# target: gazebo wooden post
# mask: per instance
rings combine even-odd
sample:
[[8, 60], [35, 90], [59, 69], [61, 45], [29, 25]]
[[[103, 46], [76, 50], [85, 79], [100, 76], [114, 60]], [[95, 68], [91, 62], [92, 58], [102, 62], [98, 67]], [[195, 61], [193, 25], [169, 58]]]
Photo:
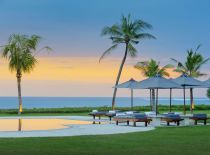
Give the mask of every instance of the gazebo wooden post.
[[158, 113], [158, 87], [156, 90], [156, 116]]
[[170, 88], [170, 111], [171, 113], [172, 103], [172, 88]]
[[150, 109], [152, 112], [153, 107], [152, 109], [152, 90], [150, 88]]
[[131, 110], [133, 110], [133, 89], [131, 89]]
[[183, 90], [184, 90], [183, 94], [184, 92], [184, 115], [186, 115], [186, 90], [185, 85]]

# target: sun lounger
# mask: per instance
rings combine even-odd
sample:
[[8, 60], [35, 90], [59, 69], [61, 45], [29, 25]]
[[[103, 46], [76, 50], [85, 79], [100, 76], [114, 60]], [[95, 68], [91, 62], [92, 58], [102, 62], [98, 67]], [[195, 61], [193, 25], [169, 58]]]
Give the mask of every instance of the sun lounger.
[[129, 114], [119, 115], [114, 117], [113, 120], [116, 121], [116, 125], [118, 125], [120, 123], [124, 123], [126, 122], [128, 126], [129, 124], [129, 122], [133, 122], [133, 126], [136, 126], [136, 122], [144, 122], [146, 127], [148, 124], [149, 122], [150, 124], [151, 119], [149, 118], [144, 114], [140, 114], [134, 113], [136, 114]]
[[103, 111], [101, 111], [94, 110], [88, 114], [92, 116], [93, 116], [93, 124], [97, 123], [96, 122], [96, 117], [100, 118], [97, 120], [99, 120], [99, 124], [101, 124], [101, 120], [100, 122], [102, 116], [106, 116], [107, 112]]
[[190, 119], [194, 120], [194, 125], [197, 125], [197, 122], [201, 120], [204, 121], [204, 125], [206, 125], [208, 117], [207, 118], [207, 114], [193, 114], [192, 118], [191, 116]]
[[166, 121], [167, 122], [167, 126], [171, 125], [169, 124], [173, 122], [177, 124], [178, 127], [180, 125], [180, 121], [181, 121], [185, 120], [181, 118], [180, 115], [174, 114], [165, 114], [164, 117], [161, 118], [162, 121]]
[[167, 112], [162, 114], [165, 114], [163, 115], [172, 114], [179, 115], [183, 115], [183, 113], [181, 112]]
[[106, 113], [106, 116], [109, 117], [110, 122], [112, 118], [112, 117], [116, 116], [116, 112], [110, 112], [110, 111]]
[[105, 114], [107, 115], [105, 116], [109, 117], [110, 122], [112, 118], [118, 114], [116, 113], [120, 113], [120, 110], [111, 110]]
[[144, 112], [145, 115], [149, 117], [156, 116], [156, 112], [154, 111], [147, 111], [149, 112]]

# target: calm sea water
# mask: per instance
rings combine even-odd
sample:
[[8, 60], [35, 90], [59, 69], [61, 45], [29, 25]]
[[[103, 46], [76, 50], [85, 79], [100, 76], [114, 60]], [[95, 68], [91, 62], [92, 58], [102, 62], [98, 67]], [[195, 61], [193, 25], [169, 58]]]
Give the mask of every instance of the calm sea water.
[[[23, 97], [23, 107], [26, 108], [53, 108], [74, 107], [90, 107], [107, 106], [111, 106], [111, 102], [112, 98], [110, 97]], [[8, 109], [17, 108], [18, 102], [18, 98], [16, 97], [0, 97], [0, 109]], [[130, 105], [130, 98], [128, 97], [118, 97], [116, 100], [116, 106], [123, 107], [129, 107]], [[134, 100], [134, 106], [149, 105], [149, 98], [145, 98], [135, 97]], [[195, 103], [198, 104], [209, 104], [210, 106], [210, 100], [206, 98], [195, 98]], [[176, 105], [183, 104], [183, 99], [181, 98], [175, 98], [172, 100], [172, 104]], [[159, 98], [159, 103], [163, 105], [168, 105], [169, 103], [169, 99], [167, 98]], [[187, 99], [186, 101], [188, 105], [189, 103], [189, 99]]]

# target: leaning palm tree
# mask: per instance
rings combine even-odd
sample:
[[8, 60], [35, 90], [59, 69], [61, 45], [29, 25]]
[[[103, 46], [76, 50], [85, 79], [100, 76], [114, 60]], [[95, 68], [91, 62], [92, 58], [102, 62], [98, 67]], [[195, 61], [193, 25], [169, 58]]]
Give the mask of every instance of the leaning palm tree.
[[3, 51], [2, 56], [7, 59], [8, 59], [9, 63], [9, 68], [12, 72], [15, 71], [16, 73], [17, 83], [18, 91], [19, 107], [18, 114], [21, 114], [22, 112], [22, 103], [21, 86], [21, 82], [22, 74], [31, 72], [35, 66], [37, 62], [36, 55], [38, 53], [44, 49], [50, 50], [50, 48], [48, 47], [41, 48], [41, 49], [37, 51], [37, 48], [41, 39], [41, 37], [36, 35], [29, 36], [17, 34], [14, 34], [9, 37], [8, 44], [3, 46]]
[[[131, 20], [131, 18], [129, 14], [128, 17], [123, 16], [120, 24], [115, 24], [110, 27], [105, 27], [102, 31], [102, 35], [109, 36], [112, 41], [112, 46], [105, 51], [100, 58], [99, 62], [107, 55], [111, 53], [111, 51], [115, 49], [120, 45], [125, 45], [125, 50], [124, 54], [119, 70], [115, 84], [116, 85], [114, 86], [118, 85], [121, 75], [127, 56], [128, 55], [132, 57], [135, 57], [137, 54], [137, 49], [133, 46], [139, 43], [139, 41], [143, 40], [144, 39], [154, 39], [156, 38], [152, 35], [143, 31], [153, 28], [152, 27], [152, 26], [146, 22], [141, 20]], [[117, 92], [117, 88], [115, 87], [114, 90], [112, 102], [112, 109], [116, 108], [115, 107], [115, 100]]]
[[[141, 72], [144, 76], [149, 78], [152, 77], [156, 76], [158, 74], [162, 76], [169, 77], [170, 75], [168, 71], [166, 71], [168, 70], [166, 69], [173, 68], [173, 65], [169, 64], [166, 65], [162, 67], [160, 66], [160, 62], [154, 61], [156, 60], [150, 59], [152, 60], [139, 62], [133, 67], [135, 68], [141, 71]], [[151, 100], [151, 110], [154, 111], [155, 105], [155, 89], [152, 89], [150, 90], [151, 94], [150, 98]]]
[[[187, 54], [186, 61], [183, 63], [175, 59], [171, 58], [177, 65], [176, 69], [173, 71], [183, 74], [187, 74], [189, 76], [197, 78], [203, 76], [207, 74], [205, 74], [200, 72], [201, 67], [205, 64], [210, 60], [210, 58], [204, 59], [204, 57], [199, 53], [197, 53], [197, 52], [201, 46], [202, 45], [198, 45], [196, 49], [193, 49], [187, 50]], [[192, 113], [193, 107], [193, 88], [190, 88], [190, 109]]]

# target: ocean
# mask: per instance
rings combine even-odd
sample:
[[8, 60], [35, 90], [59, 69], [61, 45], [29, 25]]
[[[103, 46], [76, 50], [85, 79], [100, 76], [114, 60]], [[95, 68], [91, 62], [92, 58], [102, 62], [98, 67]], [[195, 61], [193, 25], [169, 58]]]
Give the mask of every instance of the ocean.
[[[29, 108], [27, 109], [38, 108], [55, 108], [74, 107], [92, 107], [107, 106], [111, 106], [111, 104], [112, 98], [110, 97], [23, 97], [23, 108]], [[0, 109], [12, 109], [17, 108], [18, 104], [18, 98], [16, 97], [0, 97]], [[117, 97], [116, 100], [116, 106], [121, 107], [129, 107], [130, 105], [130, 98], [128, 97]], [[149, 98], [138, 97], [134, 97], [134, 106], [150, 105], [149, 104]], [[205, 105], [210, 105], [210, 99], [206, 98], [195, 98], [195, 104], [198, 105], [204, 104]], [[183, 98], [173, 98], [172, 103], [174, 105], [182, 105], [183, 103]], [[169, 98], [159, 98], [159, 104], [164, 105], [169, 105]], [[190, 104], [189, 99], [186, 99], [186, 104]]]

